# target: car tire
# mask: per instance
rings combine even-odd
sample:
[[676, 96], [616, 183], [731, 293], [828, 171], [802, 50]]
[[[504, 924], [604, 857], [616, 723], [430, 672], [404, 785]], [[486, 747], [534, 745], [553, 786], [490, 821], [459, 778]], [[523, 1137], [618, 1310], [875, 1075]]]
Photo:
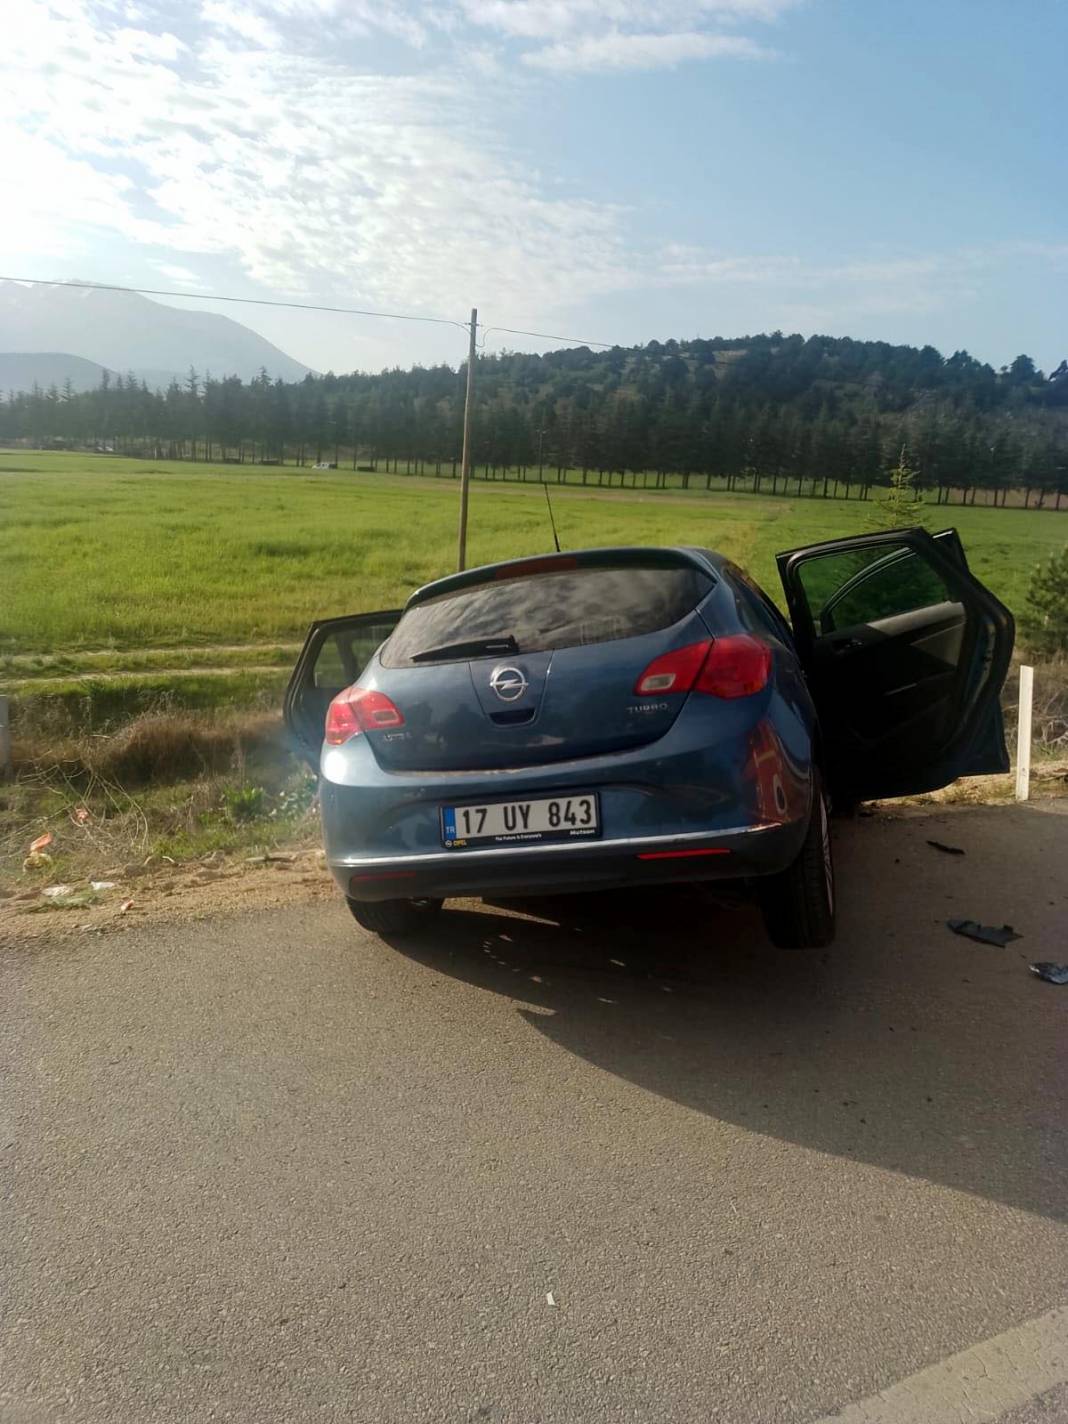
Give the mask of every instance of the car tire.
[[804, 949], [825, 947], [833, 941], [835, 933], [836, 907], [834, 870], [827, 803], [820, 780], [815, 779], [813, 807], [805, 840], [799, 855], [787, 869], [761, 881], [761, 906], [766, 929], [773, 944], [779, 949]]
[[353, 916], [362, 927], [373, 933], [384, 936], [401, 936], [415, 934], [430, 926], [443, 907], [443, 899], [421, 899], [370, 901], [358, 901], [347, 897], [347, 903]]

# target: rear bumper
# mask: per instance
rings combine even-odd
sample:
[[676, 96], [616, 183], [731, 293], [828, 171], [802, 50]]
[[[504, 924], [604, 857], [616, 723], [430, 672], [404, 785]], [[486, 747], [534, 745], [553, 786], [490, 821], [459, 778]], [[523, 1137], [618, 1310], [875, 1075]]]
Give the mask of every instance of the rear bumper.
[[776, 873], [791, 863], [799, 853], [808, 826], [805, 820], [671, 836], [614, 839], [519, 848], [515, 847], [417, 853], [392, 857], [342, 857], [328, 861], [332, 873], [346, 896], [359, 900], [553, 894], [702, 880], [739, 879]]

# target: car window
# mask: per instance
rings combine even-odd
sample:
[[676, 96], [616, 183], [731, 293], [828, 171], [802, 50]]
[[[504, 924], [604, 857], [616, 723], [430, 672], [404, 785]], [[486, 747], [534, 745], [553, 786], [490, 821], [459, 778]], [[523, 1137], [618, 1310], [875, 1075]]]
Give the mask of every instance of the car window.
[[388, 621], [341, 626], [329, 632], [324, 639], [315, 659], [312, 676], [313, 685], [317, 688], [340, 690], [355, 681], [380, 645], [393, 629], [394, 623], [391, 617]]
[[629, 565], [620, 567], [600, 566], [498, 579], [422, 602], [407, 611], [381, 653], [382, 663], [388, 667], [407, 666], [431, 649], [477, 640], [513, 637], [520, 654], [611, 641], [648, 633], [670, 626], [695, 608], [712, 586], [712, 577], [693, 567], [646, 567]]
[[800, 569], [800, 578], [815, 625], [821, 634], [866, 624], [952, 601], [955, 597], [939, 574], [930, 563], [908, 546], [882, 546], [878, 548], [835, 553], [807, 560]]
[[749, 631], [760, 636], [770, 636], [779, 640], [792, 641], [789, 625], [757, 583], [743, 569], [733, 564], [726, 564], [724, 570], [728, 575], [734, 587], [736, 603], [741, 620]]

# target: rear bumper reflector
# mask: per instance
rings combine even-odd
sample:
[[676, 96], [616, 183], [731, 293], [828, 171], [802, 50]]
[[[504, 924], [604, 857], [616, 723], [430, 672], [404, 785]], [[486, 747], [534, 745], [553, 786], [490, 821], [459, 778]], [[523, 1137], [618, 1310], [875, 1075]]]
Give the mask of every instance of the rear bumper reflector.
[[413, 878], [417, 875], [415, 870], [402, 870], [398, 871], [388, 871], [373, 873], [354, 874], [350, 876], [350, 882], [361, 882]]
[[636, 858], [640, 860], [654, 860], [688, 858], [728, 855], [732, 852], [727, 848], [702, 848], [700, 849], [679, 849], [639, 853]]

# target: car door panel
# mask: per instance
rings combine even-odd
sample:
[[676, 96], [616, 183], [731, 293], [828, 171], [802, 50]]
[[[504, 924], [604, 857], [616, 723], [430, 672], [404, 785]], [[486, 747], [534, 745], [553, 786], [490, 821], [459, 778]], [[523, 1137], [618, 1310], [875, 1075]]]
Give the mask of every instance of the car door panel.
[[831, 782], [843, 800], [911, 794], [943, 786], [961, 775], [1006, 769], [1007, 763], [998, 697], [1012, 649], [1013, 624], [1010, 613], [969, 573], [955, 530], [933, 537], [918, 529], [832, 541], [779, 555], [779, 565], [802, 660], [820, 716]]
[[401, 610], [388, 610], [316, 621], [311, 625], [286, 691], [283, 708], [286, 724], [299, 754], [317, 770], [321, 748], [326, 712], [332, 699], [345, 688], [355, 683], [377, 649], [389, 637], [401, 616]]

